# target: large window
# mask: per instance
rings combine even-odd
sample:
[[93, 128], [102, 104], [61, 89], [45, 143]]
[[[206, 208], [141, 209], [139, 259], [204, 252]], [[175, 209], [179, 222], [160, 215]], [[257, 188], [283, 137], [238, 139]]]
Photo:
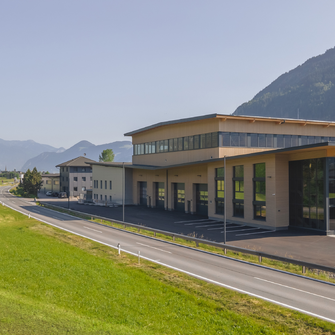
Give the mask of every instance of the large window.
[[216, 187], [216, 195], [215, 199], [216, 209], [216, 214], [224, 214], [224, 168], [222, 167], [216, 169], [216, 175], [215, 179]]
[[[325, 170], [326, 160], [323, 158], [298, 161], [291, 161], [289, 164], [289, 203], [290, 225], [295, 226], [322, 230], [326, 230], [325, 217]], [[329, 196], [331, 199], [331, 178], [329, 178]]]
[[254, 164], [254, 176], [253, 180], [254, 190], [254, 199], [253, 203], [254, 209], [254, 219], [261, 220], [265, 220], [266, 218], [266, 184], [265, 163], [257, 163], [259, 164]]
[[234, 184], [233, 193], [233, 200], [234, 216], [239, 217], [244, 217], [244, 168], [243, 164], [238, 166], [234, 166], [233, 169], [233, 186]]
[[335, 137], [330, 137], [295, 135], [272, 134], [254, 133], [226, 132], [215, 132], [203, 134], [162, 140], [154, 142], [150, 142], [139, 144], [135, 144], [133, 151], [134, 155], [152, 154], [166, 152], [171, 152], [220, 147], [245, 147], [268, 148], [285, 148], [318, 143], [325, 142], [335, 142]]

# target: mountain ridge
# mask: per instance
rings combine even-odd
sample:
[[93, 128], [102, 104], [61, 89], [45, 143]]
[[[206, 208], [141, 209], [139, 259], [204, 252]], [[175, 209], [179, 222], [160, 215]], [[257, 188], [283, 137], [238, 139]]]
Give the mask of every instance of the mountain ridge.
[[335, 47], [326, 51], [324, 54], [310, 58], [302, 64], [291, 70], [283, 74], [255, 95], [253, 99], [241, 105], [234, 111], [233, 115], [246, 115], [276, 117], [291, 118], [298, 118], [314, 120], [335, 121]]
[[85, 154], [87, 158], [98, 161], [100, 155], [103, 150], [108, 149], [112, 149], [115, 155], [114, 160], [116, 162], [130, 162], [133, 150], [132, 147], [132, 143], [129, 141], [117, 141], [105, 144], [97, 145], [85, 140], [82, 140], [72, 146], [68, 149], [60, 153], [54, 152], [44, 152], [26, 161], [22, 168], [22, 171], [26, 171], [28, 168], [31, 169], [36, 166], [39, 171], [59, 172], [55, 165], [57, 165], [77, 157]]
[[5, 170], [6, 167], [8, 171], [11, 170], [20, 170], [21, 168], [29, 158], [33, 157], [40, 154], [45, 151], [56, 152], [61, 152], [65, 150], [64, 148], [56, 148], [46, 144], [41, 144], [31, 140], [19, 141], [21, 140], [6, 140], [0, 139], [0, 170]]

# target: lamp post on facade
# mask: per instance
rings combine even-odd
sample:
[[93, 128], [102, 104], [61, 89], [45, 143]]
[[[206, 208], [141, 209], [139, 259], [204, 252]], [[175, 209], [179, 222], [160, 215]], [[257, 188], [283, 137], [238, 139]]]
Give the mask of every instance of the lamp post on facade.
[[224, 244], [226, 244], [226, 214], [227, 216], [226, 209], [226, 156], [224, 156]]

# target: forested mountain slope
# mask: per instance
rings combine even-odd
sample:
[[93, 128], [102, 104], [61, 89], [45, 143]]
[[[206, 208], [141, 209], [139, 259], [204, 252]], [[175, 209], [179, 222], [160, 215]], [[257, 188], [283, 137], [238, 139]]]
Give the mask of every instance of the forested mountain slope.
[[233, 114], [236, 115], [247, 115], [273, 117], [294, 118], [298, 118], [316, 120], [335, 120], [335, 48], [332, 48], [323, 54], [308, 60], [303, 64], [288, 72], [282, 75], [260, 92], [250, 101], [239, 106]]

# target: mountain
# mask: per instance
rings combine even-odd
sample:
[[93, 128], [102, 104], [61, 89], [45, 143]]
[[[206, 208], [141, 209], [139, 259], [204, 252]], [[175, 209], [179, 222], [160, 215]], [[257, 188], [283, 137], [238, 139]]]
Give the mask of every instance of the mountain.
[[245, 115], [290, 118], [298, 118], [314, 120], [324, 120], [335, 121], [335, 48], [332, 48], [323, 54], [308, 60], [303, 64], [288, 72], [282, 75], [260, 92], [250, 101], [243, 104], [237, 108], [233, 115]]
[[132, 145], [130, 141], [119, 141], [101, 145], [95, 145], [87, 141], [81, 141], [76, 144], [70, 148], [62, 152], [46, 152], [42, 153], [35, 157], [28, 160], [22, 167], [22, 171], [26, 171], [29, 167], [30, 170], [36, 166], [37, 170], [41, 171], [58, 172], [57, 165], [77, 157], [86, 154], [86, 157], [93, 160], [98, 161], [100, 155], [103, 150], [108, 149], [112, 149], [115, 155], [114, 160], [116, 162], [130, 162], [133, 150]]
[[40, 154], [45, 151], [54, 152], [61, 152], [65, 150], [64, 148], [55, 148], [49, 145], [40, 144], [31, 140], [23, 141], [19, 141], [15, 140], [11, 141], [0, 139], [0, 170], [5, 170], [6, 167], [8, 171], [16, 169], [18, 172], [25, 162], [30, 158]]

